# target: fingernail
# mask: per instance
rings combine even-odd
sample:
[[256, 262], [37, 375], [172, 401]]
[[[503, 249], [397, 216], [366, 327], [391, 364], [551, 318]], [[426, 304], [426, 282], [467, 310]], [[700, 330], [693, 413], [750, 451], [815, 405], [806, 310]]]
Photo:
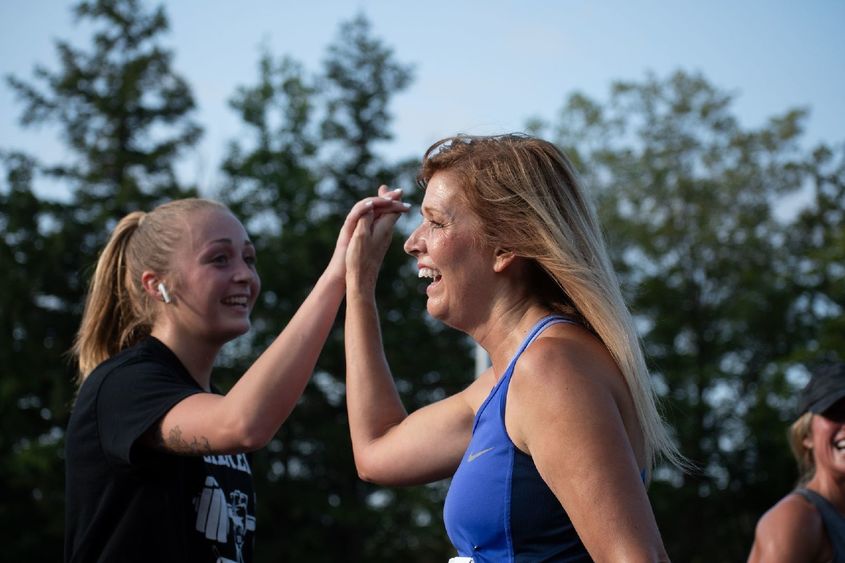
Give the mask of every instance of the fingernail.
[[411, 207], [411, 204], [406, 202], [402, 202], [403, 207], [406, 208], [406, 209]]
[[381, 198], [387, 200], [392, 201], [392, 198], [390, 196], [384, 195], [385, 196], [381, 196]]
[[368, 200], [365, 202], [365, 206], [370, 207], [374, 206], [373, 205], [373, 201], [372, 200]]
[[395, 188], [397, 189], [393, 189], [392, 192], [397, 193], [401, 192], [402, 190], [402, 188]]

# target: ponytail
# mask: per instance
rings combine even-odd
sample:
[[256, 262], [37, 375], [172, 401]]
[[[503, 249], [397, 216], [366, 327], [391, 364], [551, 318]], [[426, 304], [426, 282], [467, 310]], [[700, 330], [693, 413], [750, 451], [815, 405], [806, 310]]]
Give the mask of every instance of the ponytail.
[[210, 209], [228, 210], [224, 205], [208, 199], [188, 198], [165, 203], [148, 213], [136, 211], [127, 215], [117, 224], [100, 256], [90, 285], [81, 323], [72, 351], [79, 363], [78, 381], [80, 385], [94, 368], [109, 357], [136, 343], [151, 332], [157, 308], [141, 285], [141, 277], [144, 271], [152, 271], [163, 277], [171, 271], [171, 256], [179, 241], [183, 239], [190, 215], [197, 212]]
[[150, 327], [148, 320], [137, 315], [143, 309], [134, 304], [142, 292], [138, 280], [131, 280], [127, 268], [127, 249], [129, 242], [145, 216], [145, 212], [137, 211], [126, 215], [116, 226], [98, 260], [95, 272], [90, 284], [81, 324], [72, 352], [78, 358], [79, 370], [78, 384], [82, 383], [87, 376], [98, 364], [136, 341], [140, 337], [149, 333]]

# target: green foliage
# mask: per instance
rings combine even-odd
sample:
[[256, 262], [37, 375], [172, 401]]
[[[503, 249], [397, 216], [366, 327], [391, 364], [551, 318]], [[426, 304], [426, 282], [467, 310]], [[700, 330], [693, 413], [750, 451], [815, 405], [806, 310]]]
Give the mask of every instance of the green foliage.
[[[68, 336], [73, 334], [75, 319], [69, 314], [61, 297], [68, 291], [58, 287], [66, 273], [62, 272], [58, 254], [65, 252], [57, 232], [48, 230], [56, 215], [56, 206], [41, 202], [30, 189], [35, 164], [26, 156], [14, 153], [5, 156], [6, 177], [0, 188], [0, 275], [4, 290], [0, 296], [0, 325], [5, 336], [0, 344], [0, 361], [4, 367], [4, 376], [0, 382], [0, 417], [4, 431], [0, 437], [0, 523], [6, 555], [12, 560], [29, 560], [32, 554], [45, 554], [44, 559], [56, 559], [62, 550], [64, 481], [61, 441], [69, 404], [71, 375], [62, 355], [69, 345]], [[37, 530], [37, 533], [20, 533], [24, 530]]]
[[788, 232], [787, 241], [793, 261], [790, 267], [801, 290], [801, 296], [796, 309], [796, 315], [801, 317], [809, 330], [801, 357], [809, 360], [818, 356], [845, 357], [845, 203], [845, 145], [841, 145], [837, 150], [824, 146], [816, 147], [803, 164], [803, 170], [808, 178], [812, 193], [812, 205], [801, 211]]
[[[247, 222], [256, 244], [264, 294], [253, 313], [254, 328], [246, 343], [236, 343], [225, 362], [231, 380], [274, 338], [298, 308], [330, 257], [342, 220], [354, 202], [374, 193], [381, 182], [394, 184], [409, 174], [408, 165], [387, 163], [377, 156], [376, 143], [390, 138], [388, 106], [392, 95], [410, 84], [410, 70], [395, 60], [391, 51], [373, 36], [366, 18], [360, 17], [341, 25], [337, 39], [328, 49], [323, 71], [310, 78], [300, 64], [286, 58], [277, 61], [266, 52], [260, 59], [256, 85], [239, 88], [230, 103], [249, 129], [246, 139], [232, 142], [223, 166], [225, 177], [219, 197]], [[253, 465], [258, 491], [258, 552], [260, 561], [385, 561], [395, 559], [426, 561], [448, 558], [450, 551], [440, 517], [444, 486], [384, 490], [358, 480], [352, 459], [344, 396], [342, 314], [320, 358], [315, 375], [295, 411], [266, 450], [254, 454]], [[384, 266], [378, 296], [384, 318], [385, 344], [409, 408], [416, 408], [465, 385], [471, 370], [466, 343], [456, 333], [431, 326], [425, 319], [424, 301], [397, 236]], [[449, 359], [429, 366], [419, 360], [428, 357]]]
[[[790, 110], [757, 129], [742, 128], [731, 110], [732, 99], [699, 76], [679, 72], [666, 78], [615, 84], [607, 101], [596, 101], [577, 93], [569, 97], [553, 127], [534, 119], [531, 130], [552, 136], [572, 157], [594, 194], [618, 271], [638, 321], [658, 389], [682, 450], [701, 470], [687, 475], [661, 467], [650, 492], [669, 552], [678, 561], [734, 561], [746, 558], [756, 518], [790, 488], [796, 474], [784, 437], [804, 363], [824, 355], [845, 357], [845, 148], [821, 146], [808, 153], [800, 145], [805, 113]], [[160, 45], [168, 24], [162, 8], [146, 11], [139, 0], [95, 0], [78, 3], [75, 14], [96, 28], [88, 52], [58, 41], [59, 71], [36, 67], [32, 84], [13, 77], [8, 82], [23, 104], [22, 125], [56, 125], [70, 152], [69, 162], [45, 164], [13, 151], [1, 153], [5, 176], [0, 179], [0, 323], [7, 337], [0, 346], [6, 376], [0, 381], [0, 522], [5, 555], [11, 560], [57, 560], [64, 530], [62, 437], [72, 399], [73, 367], [66, 355], [78, 326], [87, 279], [110, 226], [126, 212], [196, 192], [180, 184], [173, 167], [200, 136], [189, 86], [171, 68], [172, 54]], [[247, 224], [257, 248], [264, 292], [253, 314], [253, 332], [224, 349], [215, 377], [225, 389], [274, 338], [300, 305], [330, 257], [339, 226], [351, 204], [384, 183], [411, 189], [414, 161], [386, 162], [378, 147], [391, 140], [391, 97], [409, 86], [414, 74], [374, 34], [365, 17], [343, 23], [319, 71], [312, 75], [294, 60], [262, 54], [255, 85], [239, 87], [230, 101], [249, 133], [230, 143], [217, 193]], [[269, 446], [252, 457], [259, 500], [258, 561], [445, 561], [451, 554], [440, 517], [445, 485], [385, 489], [361, 482], [355, 473], [345, 419], [342, 310], [312, 380], [296, 410]], [[472, 370], [468, 342], [455, 332], [431, 322], [399, 232], [384, 265], [378, 293], [386, 351], [406, 406], [412, 410], [466, 386]], [[33, 188], [45, 176], [67, 189], [67, 201], [42, 200]], [[785, 208], [801, 192], [810, 198], [799, 212]], [[407, 199], [418, 204], [421, 194], [410, 190]]]
[[[85, 291], [97, 255], [113, 222], [131, 210], [147, 208], [160, 201], [195, 193], [180, 186], [174, 171], [175, 159], [197, 139], [201, 129], [187, 117], [195, 104], [186, 83], [170, 69], [171, 54], [159, 45], [159, 37], [168, 27], [162, 9], [148, 14], [136, 0], [101, 0], [77, 4], [75, 15], [97, 27], [89, 52], [60, 41], [56, 44], [60, 68], [54, 72], [37, 66], [32, 84], [12, 76], [7, 79], [24, 107], [20, 123], [25, 126], [46, 123], [57, 127], [73, 158], [69, 162], [44, 164], [29, 156], [11, 152], [4, 155], [5, 185], [0, 184], [0, 270], [3, 276], [2, 325], [6, 337], [0, 344], [0, 357], [6, 369], [0, 388], [0, 417], [4, 431], [0, 446], [3, 499], [0, 517], [5, 556], [12, 560], [58, 560], [62, 551], [64, 521], [63, 434], [72, 401], [75, 369], [67, 354], [79, 324]], [[48, 177], [69, 191], [68, 201], [44, 201], [33, 192], [33, 183], [40, 177]]]
[[40, 65], [35, 72], [36, 86], [11, 76], [8, 82], [25, 106], [21, 119], [23, 125], [54, 123], [60, 127], [62, 136], [75, 157], [71, 162], [53, 165], [47, 170], [71, 190], [79, 220], [101, 226], [133, 209], [148, 206], [164, 198], [180, 197], [186, 193], [178, 184], [173, 168], [176, 158], [199, 138], [201, 129], [186, 116], [195, 108], [193, 98], [185, 81], [170, 69], [172, 54], [159, 45], [160, 36], [168, 27], [162, 8], [147, 14], [137, 0], [98, 0], [80, 2], [74, 9], [77, 19], [89, 21], [96, 26], [92, 50], [86, 52], [59, 40], [56, 45], [61, 66], [54, 74]]

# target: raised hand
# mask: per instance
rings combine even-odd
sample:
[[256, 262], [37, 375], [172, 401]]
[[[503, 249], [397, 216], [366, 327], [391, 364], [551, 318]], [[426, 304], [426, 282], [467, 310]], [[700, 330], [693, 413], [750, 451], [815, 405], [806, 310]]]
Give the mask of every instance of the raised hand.
[[[362, 291], [373, 292], [375, 286], [379, 269], [392, 239], [392, 235], [395, 224], [399, 217], [399, 213], [379, 213], [374, 210], [370, 210], [362, 215], [358, 220], [346, 252], [346, 273], [347, 287]], [[383, 198], [386, 187], [382, 186], [378, 191]]]
[[401, 189], [389, 190], [387, 186], [383, 185], [378, 188], [378, 195], [365, 198], [355, 204], [348, 214], [340, 231], [334, 253], [327, 271], [335, 273], [341, 277], [345, 277], [346, 269], [346, 260], [347, 248], [361, 218], [369, 214], [373, 220], [384, 216], [392, 217], [391, 229], [400, 214], [406, 212], [411, 205], [401, 201]]

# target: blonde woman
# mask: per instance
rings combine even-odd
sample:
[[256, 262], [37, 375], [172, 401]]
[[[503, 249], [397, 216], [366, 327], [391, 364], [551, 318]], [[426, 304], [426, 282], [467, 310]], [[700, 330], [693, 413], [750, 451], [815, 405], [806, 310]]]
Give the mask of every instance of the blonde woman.
[[118, 223], [100, 257], [91, 284], [74, 352], [79, 362], [79, 389], [66, 434], [66, 561], [252, 561], [255, 522], [255, 502], [249, 460], [245, 454], [266, 444], [290, 413], [309, 378], [344, 294], [345, 252], [356, 223], [362, 215], [391, 214], [388, 224], [405, 208], [394, 191], [383, 198], [369, 198], [355, 205], [341, 230], [334, 255], [306, 301], [278, 337], [225, 395], [215, 392], [211, 372], [220, 347], [250, 329], [250, 313], [261, 290], [254, 247], [240, 221], [223, 205], [209, 200], [189, 199], [169, 202], [148, 213], [132, 212]]
[[757, 525], [754, 541], [748, 563], [787, 563], [791, 562], [812, 563], [845, 562], [845, 362], [823, 364], [816, 367], [799, 400], [799, 416], [789, 429], [790, 446], [798, 464], [800, 474], [798, 487], [763, 515]]
[[[383, 353], [374, 296], [375, 279], [393, 225], [367, 217], [360, 220], [347, 253], [347, 313], [346, 317], [347, 395], [351, 436], [357, 468], [362, 479], [387, 485], [410, 485], [452, 477], [444, 511], [447, 531], [461, 561], [668, 561], [646, 492], [646, 482], [656, 456], [683, 463], [657, 411], [641, 348], [606, 251], [595, 215], [565, 156], [553, 144], [521, 134], [490, 137], [460, 136], [439, 141], [424, 156], [420, 177], [425, 193], [421, 208], [422, 222], [406, 241], [405, 250], [417, 260], [419, 277], [431, 281], [426, 288], [429, 315], [469, 335], [489, 353], [493, 365], [463, 391], [407, 415], [400, 400]], [[434, 364], [449, 358], [425, 358]]]

